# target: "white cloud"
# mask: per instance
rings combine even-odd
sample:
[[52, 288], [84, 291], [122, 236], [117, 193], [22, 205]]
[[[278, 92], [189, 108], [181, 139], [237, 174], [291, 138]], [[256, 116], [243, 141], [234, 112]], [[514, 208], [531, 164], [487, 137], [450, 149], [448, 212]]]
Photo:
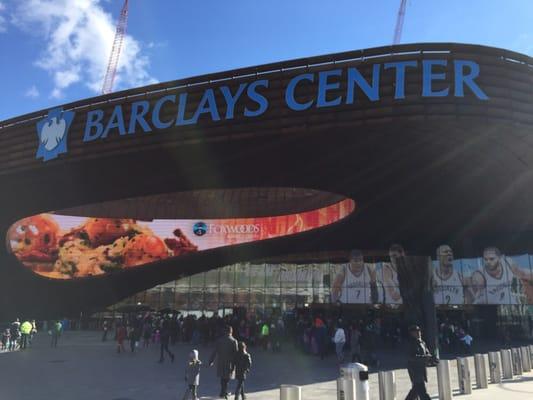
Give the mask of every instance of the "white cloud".
[[30, 88], [29, 87], [25, 93], [25, 96], [31, 98], [37, 98], [40, 96], [40, 92], [39, 91], [35, 85], [32, 85]]
[[[115, 20], [102, 8], [100, 0], [21, 0], [12, 18], [13, 23], [22, 29], [45, 38], [45, 49], [36, 61], [36, 65], [50, 73], [53, 78], [54, 87], [51, 93], [51, 97], [58, 98], [63, 97], [63, 92], [73, 84], [82, 83], [96, 93], [100, 93], [115, 33]], [[142, 49], [138, 41], [128, 34], [123, 44], [114, 85], [115, 90], [157, 82], [148, 72], [149, 58], [142, 53]], [[118, 18], [120, 3], [114, 2], [117, 7], [116, 14]]]
[[5, 6], [1, 1], [0, 3], [0, 32], [5, 32], [7, 28], [6, 27], [7, 23], [5, 16], [2, 15], [2, 14], [5, 10]]

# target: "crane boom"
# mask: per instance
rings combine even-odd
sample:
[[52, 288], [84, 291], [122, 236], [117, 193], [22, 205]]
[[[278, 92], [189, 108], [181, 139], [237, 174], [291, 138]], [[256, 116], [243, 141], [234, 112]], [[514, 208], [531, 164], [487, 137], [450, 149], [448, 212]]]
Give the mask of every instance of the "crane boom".
[[396, 24], [393, 41], [393, 45], [399, 44], [400, 42], [402, 33], [405, 14], [406, 8], [407, 0], [401, 0], [400, 7], [398, 12]]
[[115, 76], [126, 31], [128, 14], [128, 0], [125, 0], [117, 23], [115, 35], [103, 83], [102, 90], [102, 94], [112, 93]]

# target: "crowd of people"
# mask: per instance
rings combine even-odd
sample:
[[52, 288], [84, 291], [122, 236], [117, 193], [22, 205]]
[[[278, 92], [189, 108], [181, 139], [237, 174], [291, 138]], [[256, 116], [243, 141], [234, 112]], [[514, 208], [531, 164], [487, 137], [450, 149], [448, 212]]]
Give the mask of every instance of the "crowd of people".
[[[22, 321], [18, 318], [2, 330], [0, 350], [5, 352], [10, 351], [24, 350], [31, 347], [33, 340], [38, 331], [35, 319]], [[58, 342], [63, 330], [63, 324], [59, 321], [53, 321], [50, 326], [48, 333], [51, 337], [51, 347], [57, 347]]]
[[26, 320], [21, 323], [18, 318], [3, 330], [2, 334], [0, 350], [7, 351], [24, 350], [31, 346], [34, 336], [37, 332], [37, 326], [35, 320]]
[[473, 338], [464, 327], [453, 322], [445, 321], [439, 325], [439, 342], [442, 353], [461, 354], [472, 354]]
[[[186, 343], [192, 347], [185, 365], [184, 376], [187, 386], [183, 398], [197, 399], [202, 365], [199, 349], [212, 344], [208, 365], [215, 366], [220, 382], [220, 396], [227, 399], [229, 395], [228, 384], [231, 379], [235, 379], [235, 400], [245, 399], [245, 381], [252, 364], [252, 358], [247, 349], [251, 347], [261, 351], [280, 352], [284, 346], [291, 344], [299, 351], [322, 359], [335, 354], [338, 363], [359, 362], [375, 367], [379, 367], [378, 349], [405, 347], [415, 356], [411, 357], [408, 366], [413, 383], [411, 397], [427, 398], [423, 381], [427, 378], [419, 360], [420, 354], [430, 362], [433, 356], [428, 351], [420, 337], [420, 328], [405, 327], [402, 321], [396, 318], [384, 318], [368, 313], [365, 318], [344, 315], [339, 310], [321, 311], [306, 309], [280, 316], [262, 317], [236, 312], [222, 317], [216, 313], [209, 317], [203, 314], [199, 317], [193, 314], [143, 312], [126, 314], [112, 320], [105, 320], [101, 323], [102, 341], [115, 340], [117, 353], [137, 352], [139, 348], [157, 347], [159, 351], [159, 363], [176, 361], [170, 346], [179, 342]], [[439, 323], [439, 339], [441, 351], [445, 353], [471, 354], [473, 341], [464, 324], [446, 319]], [[17, 318], [3, 332], [1, 349], [5, 351], [23, 350], [31, 346], [37, 327], [35, 320], [21, 321]], [[51, 347], [57, 347], [64, 325], [58, 320], [43, 326], [51, 337]]]
[[335, 355], [339, 364], [347, 361], [364, 363], [377, 368], [380, 363], [377, 350], [383, 348], [394, 348], [402, 342], [402, 327], [398, 320], [369, 317], [363, 319], [346, 317], [332, 312], [314, 312], [310, 310], [303, 310], [299, 312], [266, 318], [237, 313], [223, 316], [215, 314], [209, 317], [202, 315], [198, 317], [194, 315], [164, 315], [148, 312], [130, 315], [114, 321], [104, 321], [102, 325], [102, 341], [108, 340], [110, 331], [114, 332], [117, 353], [122, 353], [126, 351], [134, 352], [138, 349], [153, 346], [159, 346], [159, 362], [163, 362], [167, 359], [173, 362], [175, 358], [170, 346], [180, 342], [189, 343], [192, 347], [205, 346], [213, 343], [224, 334], [225, 327], [231, 326], [234, 338], [247, 346], [273, 352], [279, 352], [289, 343], [305, 354], [318, 356], [322, 359], [331, 355]]

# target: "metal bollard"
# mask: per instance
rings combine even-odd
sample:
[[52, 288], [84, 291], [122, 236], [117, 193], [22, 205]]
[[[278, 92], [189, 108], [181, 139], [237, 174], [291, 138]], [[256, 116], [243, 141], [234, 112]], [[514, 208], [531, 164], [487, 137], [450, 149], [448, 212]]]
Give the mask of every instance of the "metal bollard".
[[459, 385], [459, 389], [461, 394], [472, 394], [471, 380], [468, 359], [465, 357], [458, 357], [457, 360], [458, 379]]
[[531, 370], [531, 362], [528, 347], [524, 346], [520, 347], [522, 366], [522, 368], [524, 372], [530, 372]]
[[531, 359], [532, 366], [533, 368], [533, 345], [529, 345], [530, 361]]
[[485, 358], [483, 354], [475, 354], [474, 357], [475, 366], [476, 380], [476, 385], [478, 389], [488, 388], [488, 384], [486, 370]]
[[296, 385], [281, 385], [280, 388], [280, 400], [301, 400], [301, 387]]
[[356, 390], [355, 384], [355, 380], [351, 378], [341, 377], [337, 379], [337, 400], [355, 400], [356, 398], [355, 390]]
[[340, 378], [350, 378], [355, 380], [355, 384], [356, 396], [358, 400], [369, 400], [370, 394], [369, 396], [368, 368], [366, 365], [359, 363], [352, 363], [340, 368]]
[[489, 362], [490, 382], [493, 383], [501, 383], [502, 374], [501, 373], [501, 369], [500, 354], [497, 352], [489, 352], [488, 357]]
[[517, 348], [512, 348], [511, 351], [513, 370], [513, 374], [516, 375], [523, 375], [522, 364], [520, 352], [521, 351]]
[[449, 360], [440, 360], [437, 366], [438, 389], [439, 395], [439, 400], [452, 400], [452, 395], [450, 374]]
[[396, 400], [396, 384], [395, 375], [393, 371], [382, 371], [378, 373], [379, 391], [379, 396], [380, 400]]
[[513, 377], [513, 366], [511, 350], [509, 349], [503, 349], [500, 351], [502, 366], [502, 370], [503, 378], [506, 379], [512, 379]]

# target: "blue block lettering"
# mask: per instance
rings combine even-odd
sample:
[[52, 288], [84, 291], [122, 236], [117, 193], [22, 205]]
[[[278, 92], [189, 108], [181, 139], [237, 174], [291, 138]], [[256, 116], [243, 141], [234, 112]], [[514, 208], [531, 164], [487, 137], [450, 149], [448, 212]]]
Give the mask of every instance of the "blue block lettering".
[[341, 69], [334, 69], [336, 70], [325, 71], [319, 72], [318, 81], [318, 92], [316, 108], [324, 107], [328, 107], [337, 106], [341, 104], [342, 98], [341, 96], [335, 97], [337, 98], [331, 100], [327, 100], [327, 91], [331, 89], [338, 89], [340, 86], [340, 82], [328, 83], [328, 78], [331, 76], [341, 76], [342, 72]]
[[102, 110], [99, 109], [91, 111], [87, 112], [87, 117], [86, 124], [84, 132], [83, 142], [89, 142], [100, 138], [103, 132], [103, 128], [102, 121], [104, 113]]
[[[464, 85], [468, 86], [471, 90], [476, 96], [478, 98], [482, 100], [488, 100], [489, 98], [477, 84], [477, 83], [473, 80], [479, 76], [480, 69], [479, 64], [473, 61], [465, 60], [455, 60], [454, 63], [455, 80], [454, 91], [456, 97], [464, 97]], [[465, 68], [469, 68], [469, 73], [465, 75]]]
[[169, 121], [165, 122], [161, 121], [160, 116], [160, 112], [162, 107], [166, 102], [170, 102], [175, 104], [176, 99], [176, 95], [168, 95], [159, 99], [155, 104], [152, 113], [152, 123], [155, 128], [160, 129], [164, 129], [169, 127], [173, 125], [174, 121], [173, 119]]
[[422, 60], [423, 68], [423, 84], [422, 97], [443, 97], [448, 96], [449, 88], [446, 88], [439, 91], [433, 91], [432, 86], [432, 82], [436, 80], [442, 80], [446, 79], [446, 73], [433, 73], [433, 65], [447, 66], [447, 60]]
[[269, 84], [269, 80], [259, 80], [250, 84], [247, 89], [247, 95], [250, 99], [258, 104], [257, 110], [251, 110], [245, 106], [244, 112], [244, 116], [249, 117], [255, 117], [260, 115], [264, 113], [268, 108], [268, 102], [267, 98], [258, 92], [257, 92], [256, 88], [261, 86], [268, 88]]
[[187, 125], [191, 125], [196, 123], [197, 121], [192, 118], [188, 119], [185, 118], [185, 114], [187, 102], [187, 98], [188, 94], [185, 92], [181, 93], [180, 93], [179, 97], [178, 106], [178, 114], [176, 120], [176, 126]]
[[234, 96], [228, 86], [223, 86], [219, 88], [223, 95], [226, 102], [226, 111], [225, 120], [234, 119], [234, 112], [236, 103], [242, 94], [248, 83], [241, 83], [238, 88]]
[[309, 82], [314, 82], [314, 75], [310, 73], [305, 73], [307, 74], [302, 74], [292, 78], [288, 85], [286, 89], [285, 96], [285, 101], [289, 108], [296, 111], [302, 111], [310, 108], [315, 101], [311, 100], [305, 103], [298, 103], [295, 98], [295, 89], [298, 84], [299, 83], [304, 80], [311, 81]]
[[108, 134], [111, 129], [118, 128], [120, 136], [126, 134], [123, 116], [122, 109], [122, 105], [115, 106], [111, 116], [101, 137], [102, 138], [107, 138]]
[[417, 61], [400, 61], [398, 62], [384, 63], [384, 69], [386, 70], [390, 68], [394, 68], [396, 72], [395, 81], [395, 94], [394, 99], [405, 99], [405, 75], [407, 67], [417, 67]]
[[195, 124], [197, 122], [201, 114], [207, 113], [211, 114], [211, 118], [214, 122], [220, 120], [220, 117], [218, 111], [213, 89], [207, 89], [204, 93], [196, 111], [192, 118]]
[[151, 128], [145, 119], [146, 114], [148, 113], [149, 107], [149, 102], [145, 100], [141, 101], [138, 101], [131, 104], [131, 112], [128, 131], [128, 134], [134, 134], [138, 123], [144, 132], [151, 132]]
[[355, 67], [348, 68], [347, 89], [346, 104], [353, 104], [355, 97], [355, 84], [362, 90], [369, 100], [376, 101], [380, 99], [379, 93], [380, 71], [381, 64], [373, 64], [372, 83], [371, 85], [367, 82], [357, 68]]

